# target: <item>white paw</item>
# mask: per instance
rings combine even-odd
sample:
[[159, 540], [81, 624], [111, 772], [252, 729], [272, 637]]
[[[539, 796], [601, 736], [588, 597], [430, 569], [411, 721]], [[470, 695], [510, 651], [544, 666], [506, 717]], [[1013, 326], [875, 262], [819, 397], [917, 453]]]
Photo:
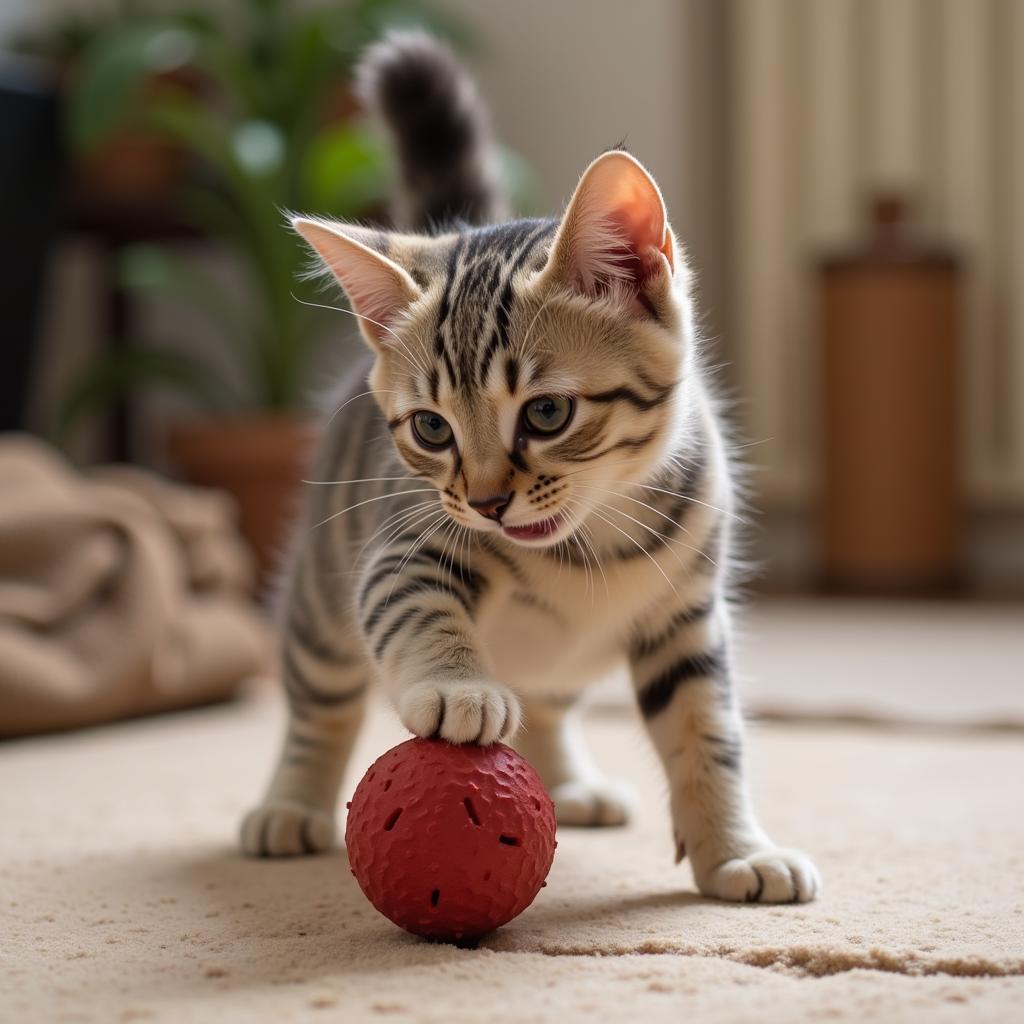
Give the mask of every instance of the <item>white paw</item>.
[[817, 896], [821, 888], [820, 876], [813, 862], [801, 851], [768, 847], [744, 856], [726, 860], [697, 878], [698, 887], [702, 894], [726, 900], [767, 903], [809, 902]]
[[248, 813], [243, 821], [240, 833], [241, 847], [246, 856], [273, 857], [320, 853], [331, 848], [334, 844], [335, 824], [333, 817], [322, 810], [293, 801], [280, 799], [267, 802]]
[[635, 799], [631, 790], [626, 784], [611, 780], [570, 780], [552, 788], [549, 793], [555, 805], [556, 819], [559, 825], [593, 827], [626, 825], [635, 809]]
[[450, 682], [427, 682], [414, 685], [402, 694], [398, 703], [398, 711], [403, 724], [418, 737], [441, 737], [453, 743], [475, 743], [484, 745], [513, 737], [521, 724], [520, 702], [510, 690], [498, 684], [485, 682], [454, 681]]

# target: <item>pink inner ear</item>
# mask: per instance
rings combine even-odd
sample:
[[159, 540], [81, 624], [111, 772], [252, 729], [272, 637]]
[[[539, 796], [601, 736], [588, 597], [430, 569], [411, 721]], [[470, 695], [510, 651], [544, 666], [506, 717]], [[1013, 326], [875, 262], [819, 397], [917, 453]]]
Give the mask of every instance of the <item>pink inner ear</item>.
[[331, 262], [330, 267], [343, 286], [350, 299], [355, 312], [381, 328], [386, 334], [410, 303], [410, 298], [398, 278], [386, 265], [370, 260], [349, 260]]
[[635, 254], [638, 266], [638, 273], [645, 279], [658, 265], [657, 253], [663, 253], [672, 265], [671, 245], [667, 235], [664, 210], [658, 197], [651, 201], [651, 197], [643, 196], [634, 191], [628, 200], [610, 212], [610, 219], [620, 228], [631, 253]]
[[574, 236], [571, 263], [576, 285], [584, 293], [595, 296], [606, 294], [617, 287], [640, 293], [644, 284], [660, 267], [660, 254], [665, 255], [672, 267], [672, 245], [666, 225], [664, 207], [655, 186], [638, 166], [631, 163], [623, 175], [621, 166], [609, 168], [610, 174], [602, 174], [603, 168], [595, 168], [594, 180], [585, 182], [581, 187], [584, 191], [573, 227]]
[[404, 271], [387, 259], [345, 235], [341, 231], [312, 220], [298, 218], [293, 222], [296, 229], [316, 251], [347, 293], [354, 311], [362, 320], [362, 329], [376, 343], [387, 343], [393, 325], [418, 296], [416, 286]]

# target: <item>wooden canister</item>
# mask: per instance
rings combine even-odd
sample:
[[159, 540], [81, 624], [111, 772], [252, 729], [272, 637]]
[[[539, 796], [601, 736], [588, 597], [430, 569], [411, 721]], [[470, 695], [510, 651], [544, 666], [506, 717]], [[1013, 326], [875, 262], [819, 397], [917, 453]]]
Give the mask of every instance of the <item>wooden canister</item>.
[[823, 259], [821, 275], [824, 349], [824, 489], [821, 520], [823, 578], [829, 588], [876, 593], [922, 592], [952, 588], [959, 580], [962, 525], [958, 464], [957, 339], [958, 267], [951, 251], [914, 242], [904, 229], [901, 203], [881, 199], [875, 206], [875, 237], [864, 247]]

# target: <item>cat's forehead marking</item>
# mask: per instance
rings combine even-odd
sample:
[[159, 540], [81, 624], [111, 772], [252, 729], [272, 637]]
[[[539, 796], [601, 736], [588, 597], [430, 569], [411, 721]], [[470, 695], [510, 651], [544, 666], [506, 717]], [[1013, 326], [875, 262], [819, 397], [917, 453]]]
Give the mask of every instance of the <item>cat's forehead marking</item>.
[[438, 308], [434, 342], [434, 353], [452, 391], [468, 392], [485, 386], [496, 355], [510, 350], [509, 326], [515, 294], [514, 287], [517, 274], [541, 263], [557, 227], [556, 220], [522, 220], [470, 230], [460, 236], [450, 251]]

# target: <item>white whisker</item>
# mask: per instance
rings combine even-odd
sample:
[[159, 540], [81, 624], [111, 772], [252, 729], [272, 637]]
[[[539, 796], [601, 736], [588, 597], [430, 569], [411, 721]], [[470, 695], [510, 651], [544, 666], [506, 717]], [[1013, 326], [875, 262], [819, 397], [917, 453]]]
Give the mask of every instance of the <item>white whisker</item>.
[[426, 542], [434, 534], [445, 525], [445, 520], [450, 518], [447, 513], [442, 510], [440, 513], [441, 519], [428, 525], [411, 547], [391, 574], [394, 578], [385, 600], [385, 607], [388, 606], [396, 584], [400, 578], [402, 570], [409, 561]]
[[386, 531], [392, 531], [388, 537], [381, 543], [380, 548], [384, 549], [407, 528], [416, 524], [408, 522], [423, 517], [439, 505], [436, 500], [427, 499], [408, 508], [404, 508], [389, 516], [367, 540], [358, 551], [354, 560], [354, 567], [359, 565], [365, 551], [376, 538]]
[[[623, 516], [647, 531], [667, 545], [678, 545], [694, 553], [706, 558], [714, 565], [714, 561], [701, 549], [677, 539], [669, 538], [642, 521], [609, 503], [603, 502], [598, 502], [600, 507]], [[669, 549], [671, 553], [681, 567], [689, 571], [689, 567], [682, 561], [677, 553]], [[669, 518], [669, 522], [676, 522]]]
[[678, 599], [679, 596], [678, 591], [668, 576], [663, 569], [648, 551], [634, 538], [600, 513], [594, 508], [591, 513], [611, 527], [616, 530], [632, 543], [649, 559], [665, 580]]
[[392, 394], [397, 393], [389, 389], [371, 389], [351, 397], [335, 410], [327, 421], [325, 427], [329, 426], [340, 412], [344, 410], [348, 405], [360, 398], [378, 394]]
[[294, 300], [303, 305], [312, 308], [345, 313], [370, 323], [391, 335], [406, 352], [398, 352], [394, 354], [402, 355], [417, 372], [427, 376], [430, 371], [419, 361], [415, 360], [405, 341], [392, 329], [377, 321], [353, 310], [321, 303], [314, 302], [300, 298], [293, 291], [291, 295]]
[[303, 479], [301, 483], [313, 486], [326, 486], [347, 485], [376, 482], [422, 482], [427, 478], [410, 476], [404, 476], [381, 477], [375, 478], [360, 478], [348, 480], [313, 480]]
[[309, 529], [312, 531], [341, 516], [355, 509], [374, 502], [391, 499], [411, 494], [436, 492], [435, 488], [419, 488], [415, 489], [394, 492], [370, 498], [364, 500], [332, 514], [314, 525]]

